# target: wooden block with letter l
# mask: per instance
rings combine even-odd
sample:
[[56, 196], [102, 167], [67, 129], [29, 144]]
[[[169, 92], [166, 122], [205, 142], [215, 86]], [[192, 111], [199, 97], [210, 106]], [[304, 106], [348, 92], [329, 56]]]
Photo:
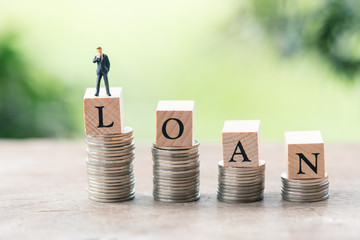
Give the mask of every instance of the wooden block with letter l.
[[325, 168], [324, 143], [320, 131], [294, 131], [290, 132], [285, 132], [285, 138], [287, 163], [288, 179], [302, 179], [317, 178], [321, 178], [325, 177]]
[[194, 101], [159, 101], [156, 112], [156, 146], [161, 147], [182, 147], [193, 146], [194, 141], [193, 136]]
[[224, 127], [222, 133], [223, 159], [224, 167], [252, 167], [259, 166], [259, 142], [260, 120], [229, 120], [224, 122]]
[[95, 88], [88, 88], [85, 93], [83, 101], [84, 105], [85, 131], [87, 135], [115, 134], [123, 133], [123, 118], [122, 95], [122, 88], [118, 87], [116, 88], [111, 88], [112, 97], [105, 95], [105, 90], [101, 88], [100, 94], [97, 98], [95, 95]]

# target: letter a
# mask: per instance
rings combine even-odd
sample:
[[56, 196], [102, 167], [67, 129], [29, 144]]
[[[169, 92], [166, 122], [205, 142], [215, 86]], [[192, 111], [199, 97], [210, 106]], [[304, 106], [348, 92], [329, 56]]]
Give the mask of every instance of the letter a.
[[[233, 154], [230, 160], [228, 161], [231, 162], [237, 162], [234, 160], [234, 156], [237, 155], [243, 155], [243, 161], [241, 162], [251, 162], [251, 160], [249, 160], [245, 151], [240, 141], [238, 141], [238, 142], [235, 149]], [[236, 152], [239, 147], [240, 152]]]
[[112, 123], [108, 125], [104, 125], [103, 120], [103, 110], [104, 106], [96, 106], [96, 107], [98, 110], [99, 124], [98, 128], [105, 127], [109, 128], [113, 126], [114, 124], [114, 122], [112, 122]]

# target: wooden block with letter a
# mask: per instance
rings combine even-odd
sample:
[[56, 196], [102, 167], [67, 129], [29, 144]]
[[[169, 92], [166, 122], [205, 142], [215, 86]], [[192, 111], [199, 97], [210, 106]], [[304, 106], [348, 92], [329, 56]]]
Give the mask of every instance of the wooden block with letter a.
[[287, 159], [288, 169], [287, 167], [288, 175], [288, 179], [298, 179], [317, 178], [321, 178], [325, 177], [324, 144], [320, 131], [295, 131], [291, 132], [285, 132], [286, 155]]
[[252, 167], [259, 166], [259, 142], [260, 120], [229, 120], [224, 122], [224, 127], [222, 133], [223, 157], [224, 167]]
[[156, 146], [161, 147], [168, 146], [166, 147], [187, 146], [193, 146], [194, 139], [193, 138], [193, 125], [194, 105], [194, 101], [159, 101], [157, 108], [156, 115]]
[[122, 95], [122, 88], [118, 87], [119, 88], [112, 88], [110, 89], [112, 96], [105, 95], [105, 90], [101, 89], [99, 97], [94, 96], [95, 92], [95, 88], [88, 88], [84, 96], [84, 107], [85, 129], [86, 135], [114, 134], [118, 134], [123, 132], [123, 118]]

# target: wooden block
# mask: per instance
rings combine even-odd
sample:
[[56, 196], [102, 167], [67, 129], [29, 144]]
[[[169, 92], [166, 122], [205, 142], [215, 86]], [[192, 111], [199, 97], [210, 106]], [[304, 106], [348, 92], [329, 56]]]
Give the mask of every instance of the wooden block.
[[224, 167], [252, 167], [259, 166], [259, 142], [260, 120], [229, 120], [224, 122], [224, 127], [222, 133], [223, 157]]
[[100, 89], [100, 95], [97, 97], [94, 96], [95, 92], [95, 88], [87, 88], [83, 99], [84, 105], [85, 131], [87, 135], [114, 134], [122, 133], [123, 129], [123, 118], [122, 95], [122, 88], [118, 87], [119, 88], [111, 88], [110, 91], [112, 96], [105, 95], [105, 89]]
[[156, 144], [158, 147], [167, 146], [193, 146], [194, 139], [193, 138], [193, 125], [194, 105], [194, 101], [159, 101], [157, 108], [156, 115]]
[[320, 131], [296, 131], [292, 132], [285, 132], [285, 138], [286, 150], [288, 169], [288, 179], [295, 179], [320, 178], [325, 177], [324, 145], [324, 143]]

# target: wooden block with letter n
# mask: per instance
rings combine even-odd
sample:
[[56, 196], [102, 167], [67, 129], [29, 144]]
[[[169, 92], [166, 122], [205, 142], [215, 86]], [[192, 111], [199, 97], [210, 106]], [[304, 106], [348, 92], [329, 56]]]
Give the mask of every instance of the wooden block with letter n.
[[320, 131], [295, 131], [293, 132], [285, 132], [285, 138], [287, 161], [288, 166], [287, 170], [289, 179], [298, 179], [317, 178], [321, 178], [325, 177], [325, 168], [324, 147], [324, 143]]
[[252, 167], [259, 166], [259, 142], [260, 120], [229, 120], [224, 122], [224, 127], [222, 133], [223, 157], [224, 167]]
[[194, 105], [194, 101], [159, 101], [157, 108], [156, 115], [156, 146], [160, 147], [193, 146], [194, 139], [193, 138], [193, 125]]
[[112, 96], [105, 95], [105, 90], [101, 89], [99, 97], [94, 96], [95, 92], [95, 88], [88, 88], [84, 96], [84, 107], [85, 129], [86, 135], [114, 134], [118, 134], [123, 132], [123, 118], [122, 95], [122, 88], [118, 87], [119, 88], [111, 88], [111, 92]]

